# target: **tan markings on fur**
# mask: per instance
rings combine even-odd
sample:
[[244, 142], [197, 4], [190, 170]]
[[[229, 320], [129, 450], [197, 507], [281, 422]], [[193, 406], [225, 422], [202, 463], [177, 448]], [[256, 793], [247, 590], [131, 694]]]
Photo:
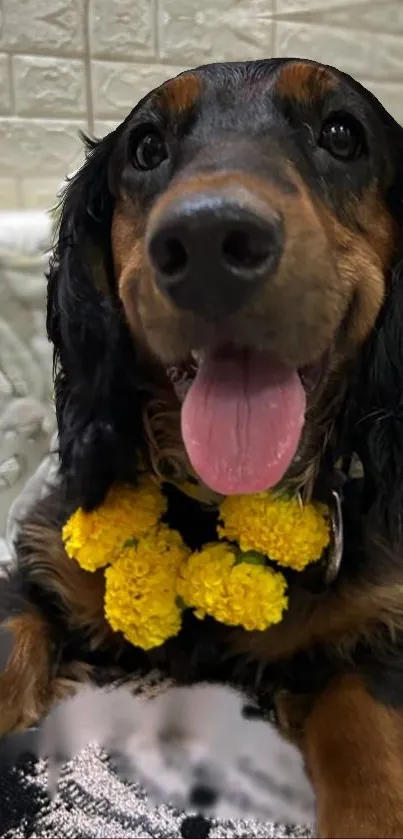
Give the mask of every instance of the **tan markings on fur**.
[[346, 215], [352, 227], [344, 225], [324, 207], [322, 211], [322, 220], [332, 246], [339, 276], [347, 282], [351, 293], [355, 294], [356, 302], [348, 328], [350, 343], [354, 346], [358, 346], [365, 340], [372, 328], [384, 300], [386, 274], [397, 245], [398, 231], [396, 223], [380, 198], [372, 189], [359, 199], [351, 201], [346, 208]]
[[[323, 209], [323, 220], [332, 240], [336, 242], [339, 249], [335, 253], [339, 277], [357, 291], [359, 300], [350, 323], [356, 346], [360, 345], [372, 329], [375, 319], [383, 302], [385, 289], [385, 271], [390, 262], [393, 251], [396, 246], [398, 232], [396, 223], [377, 193], [376, 188], [371, 186], [363, 196], [352, 197], [350, 204], [345, 209], [353, 228], [342, 225], [328, 210]], [[338, 86], [337, 79], [329, 69], [312, 67], [303, 62], [292, 62], [280, 70], [277, 81], [277, 90], [283, 95], [304, 103], [315, 104], [315, 100]]]
[[267, 663], [289, 657], [302, 650], [306, 650], [318, 642], [333, 646], [341, 656], [348, 656], [358, 640], [370, 637], [373, 644], [376, 640], [376, 628], [382, 624], [392, 637], [396, 630], [403, 628], [403, 586], [389, 585], [374, 587], [362, 585], [358, 588], [346, 586], [339, 592], [331, 590], [319, 596], [300, 590], [293, 589], [289, 607], [279, 625], [272, 627], [265, 632], [255, 633], [236, 630], [231, 633], [230, 642], [234, 652], [246, 654], [250, 660], [261, 662], [263, 667]]
[[[151, 228], [174, 202], [200, 192], [210, 190], [227, 192], [236, 199], [241, 207], [246, 201], [249, 207], [251, 198], [256, 200], [256, 211], [271, 220], [277, 208], [277, 202], [286, 201], [289, 196], [283, 194], [280, 188], [269, 180], [266, 181], [251, 174], [235, 170], [217, 170], [217, 171], [194, 174], [183, 179], [176, 180], [165, 192], [160, 195], [151, 212], [148, 224]], [[301, 183], [293, 167], [284, 165], [292, 182], [298, 187]]]
[[139, 314], [137, 310], [138, 291], [140, 286], [145, 266], [144, 243], [145, 220], [139, 211], [126, 199], [122, 199], [118, 204], [113, 215], [111, 231], [111, 241], [115, 275], [118, 287], [118, 292], [123, 304], [128, 322], [134, 335], [138, 333], [140, 327]]
[[[346, 210], [346, 224], [342, 224], [325, 204], [313, 201], [301, 178], [290, 163], [284, 162], [284, 171], [296, 188], [296, 195], [284, 194], [277, 185], [244, 173], [230, 171], [200, 174], [178, 181], [161, 195], [154, 206], [147, 224], [152, 228], [172, 202], [196, 191], [210, 189], [229, 191], [240, 202], [254, 200], [258, 211], [269, 218], [275, 213], [282, 213], [286, 232], [284, 253], [277, 273], [242, 314], [243, 320], [258, 323], [270, 313], [271, 322], [279, 324], [279, 334], [287, 337], [284, 357], [293, 365], [309, 364], [331, 347], [325, 375], [310, 397], [298, 467], [292, 469], [287, 482], [309, 498], [317, 475], [323, 450], [332, 439], [334, 418], [345, 395], [345, 378], [344, 365], [371, 331], [384, 298], [385, 275], [396, 245], [396, 231], [394, 223], [373, 186], [359, 201], [351, 200]], [[180, 312], [157, 288], [144, 246], [145, 219], [128, 202], [121, 202], [115, 213], [112, 231], [112, 241], [120, 294], [131, 328], [137, 339], [168, 364], [187, 355], [197, 317], [189, 313]], [[175, 431], [175, 409], [170, 395], [165, 409], [157, 392], [145, 412], [148, 440], [159, 440], [157, 445], [152, 444], [153, 463], [160, 472], [162, 462], [175, 464], [179, 474], [190, 467], [181, 442], [178, 402]], [[237, 314], [227, 324], [230, 332], [238, 333]], [[161, 444], [166, 413], [166, 441]], [[152, 427], [148, 419], [153, 413], [156, 417]]]
[[[257, 210], [269, 217], [279, 210], [285, 215], [287, 235], [286, 252], [277, 275], [256, 303], [257, 310], [249, 313], [251, 320], [256, 316], [261, 317], [261, 312], [275, 308], [279, 290], [283, 294], [280, 316], [289, 321], [284, 327], [284, 332], [292, 335], [294, 314], [301, 306], [306, 318], [321, 323], [326, 332], [322, 340], [322, 349], [327, 348], [347, 306], [350, 289], [340, 283], [334, 263], [326, 264], [329, 248], [319, 211], [314, 207], [301, 179], [290, 165], [285, 165], [288, 175], [298, 190], [297, 196], [285, 195], [274, 185], [248, 175], [231, 172], [221, 172], [193, 177], [177, 184], [161, 196], [149, 221], [150, 225], [156, 224], [171, 202], [194, 191], [213, 188], [232, 191], [240, 202], [254, 195]], [[326, 380], [311, 400], [306, 423], [305, 450], [301, 468], [290, 479], [294, 487], [302, 488], [307, 499], [310, 495], [318, 469], [322, 452], [331, 435], [333, 418], [344, 394], [340, 381], [332, 381], [330, 389]], [[181, 353], [176, 342], [181, 342], [187, 331], [192, 328], [192, 315], [183, 316], [171, 303], [161, 300], [161, 295], [155, 294], [151, 269], [148, 275], [149, 289], [143, 297], [142, 318], [144, 322], [144, 332], [156, 353], [163, 356], [171, 351]], [[317, 318], [318, 305], [315, 301], [315, 281], [319, 294], [323, 296], [323, 279], [324, 275], [335, 291], [327, 295], [326, 308], [329, 313], [329, 325], [326, 329], [326, 317]], [[303, 289], [304, 299], [300, 304], [293, 305], [293, 292], [302, 286], [300, 273], [301, 263], [309, 267], [312, 262], [314, 269], [306, 272], [310, 277], [311, 288]], [[300, 353], [301, 341], [296, 338], [293, 355]], [[316, 357], [320, 351], [315, 340], [312, 352]], [[234, 319], [234, 334], [238, 330]], [[308, 433], [310, 426], [314, 431], [313, 435]], [[306, 311], [310, 304], [312, 315]]]
[[[274, 184], [253, 176], [234, 171], [207, 173], [176, 182], [155, 204], [149, 219], [150, 230], [157, 224], [161, 216], [173, 201], [203, 189], [222, 190], [270, 220], [283, 214], [286, 231], [284, 251], [277, 272], [242, 312], [227, 318], [226, 327], [229, 334], [239, 334], [239, 318], [259, 326], [261, 333], [265, 331], [263, 321], [266, 325], [269, 312], [271, 322], [288, 346], [282, 354], [288, 363], [311, 363], [327, 348], [346, 306], [347, 291], [336, 276], [335, 267], [330, 257], [326, 235], [310, 196], [295, 172], [290, 170], [290, 176], [298, 188], [295, 195], [286, 194]], [[167, 363], [178, 358], [197, 320], [196, 316], [178, 312], [173, 304], [164, 302], [153, 291], [153, 278], [151, 269], [148, 277], [152, 286], [144, 297], [142, 311], [143, 327], [153, 351]], [[320, 299], [324, 298], [324, 275], [327, 279], [326, 305], [319, 311]], [[306, 329], [308, 324], [315, 323], [315, 329]], [[307, 266], [301, 277], [301, 265]], [[304, 341], [299, 333], [304, 329]], [[307, 355], [301, 360], [301, 352]]]
[[343, 328], [328, 358], [326, 373], [310, 396], [303, 437], [301, 441], [298, 461], [292, 467], [286, 483], [301, 492], [305, 500], [309, 500], [320, 468], [322, 455], [334, 434], [334, 424], [346, 394], [347, 375], [344, 371], [345, 364], [370, 334], [384, 300], [386, 276], [397, 246], [398, 234], [397, 226], [387, 209], [374, 190], [370, 189], [360, 200], [352, 201], [346, 212], [352, 228], [343, 225], [324, 205], [319, 205], [317, 210], [327, 234], [336, 270], [336, 280], [344, 290], [345, 300], [351, 302], [343, 322]]
[[13, 644], [9, 659], [5, 669], [0, 675], [0, 737], [15, 731], [24, 729], [38, 722], [49, 710], [53, 704], [73, 694], [78, 683], [90, 681], [93, 668], [84, 662], [76, 661], [64, 663], [59, 666], [56, 673], [54, 669], [56, 662], [48, 627], [42, 617], [33, 611], [5, 620], [1, 627], [11, 633]]
[[[181, 334], [182, 314], [177, 312], [165, 296], [161, 294], [154, 280], [154, 276], [145, 251], [145, 231], [146, 221], [138, 209], [133, 207], [128, 201], [123, 199], [119, 203], [114, 213], [112, 224], [111, 237], [115, 272], [119, 295], [123, 305], [128, 323], [135, 338], [145, 348], [150, 349], [150, 335], [155, 331], [163, 330], [167, 342], [170, 334], [173, 340]], [[169, 336], [167, 327], [169, 321]]]
[[[383, 300], [385, 267], [394, 245], [395, 233], [389, 216], [375, 196], [365, 200], [363, 206], [357, 203], [356, 228], [361, 224], [362, 234], [341, 224], [326, 206], [314, 204], [300, 177], [288, 163], [288, 175], [298, 190], [295, 196], [285, 195], [276, 185], [248, 175], [231, 172], [198, 175], [176, 183], [162, 194], [152, 210], [148, 223], [151, 229], [172, 202], [203, 189], [228, 190], [240, 201], [253, 199], [258, 211], [269, 218], [280, 212], [284, 218], [286, 236], [284, 253], [278, 271], [264, 287], [259, 297], [244, 313], [245, 318], [263, 317], [267, 309], [274, 323], [281, 323], [282, 334], [287, 336], [287, 358], [291, 364], [309, 364], [328, 348], [354, 297], [357, 301], [351, 321], [351, 351], [362, 342], [372, 327]], [[180, 358], [198, 319], [190, 313], [180, 312], [157, 288], [144, 246], [145, 220], [120, 204], [115, 213], [112, 229], [112, 242], [120, 294], [128, 320], [136, 336], [168, 363]], [[301, 265], [307, 266], [301, 277]], [[302, 348], [307, 357], [301, 360]], [[237, 324], [234, 316], [234, 329], [237, 333]], [[306, 324], [313, 324], [307, 333]]]
[[[175, 317], [168, 302], [161, 295], [152, 280], [151, 271], [144, 254], [144, 220], [135, 214], [132, 207], [128, 207], [126, 202], [121, 201], [115, 212], [112, 227], [112, 246], [119, 293], [131, 331], [138, 342], [148, 351], [148, 343], [143, 324], [144, 299], [150, 306], [150, 299], [155, 299], [156, 305], [172, 321]], [[158, 476], [183, 481], [189, 474], [193, 474], [182, 441], [180, 429], [180, 405], [165, 372], [150, 361], [149, 394], [145, 394], [143, 412], [143, 425], [152, 467]], [[172, 331], [175, 332], [175, 326], [171, 325]]]
[[307, 768], [316, 793], [318, 830], [321, 839], [358, 839], [362, 837], [403, 837], [403, 715], [401, 710], [394, 710], [376, 702], [370, 695], [357, 675], [338, 677], [318, 699], [306, 723], [304, 747]]
[[155, 95], [157, 102], [174, 114], [184, 114], [196, 104], [200, 94], [202, 85], [200, 77], [192, 73], [186, 73], [168, 81], [159, 88]]
[[[396, 244], [395, 226], [386, 208], [372, 190], [350, 209], [353, 224], [351, 228], [338, 221], [328, 207], [313, 201], [301, 178], [290, 164], [284, 164], [287, 174], [298, 190], [295, 196], [285, 194], [274, 184], [244, 173], [224, 172], [194, 176], [183, 182], [178, 181], [158, 199], [148, 222], [152, 228], [172, 202], [194, 192], [207, 189], [228, 191], [242, 203], [245, 194], [254, 201], [256, 210], [268, 219], [279, 213], [283, 215], [286, 234], [284, 252], [277, 272], [264, 287], [258, 299], [245, 310], [244, 317], [261, 317], [267, 310], [274, 322], [281, 322], [283, 335], [287, 335], [287, 350], [290, 363], [309, 364], [328, 348], [353, 299], [357, 299], [351, 324], [349, 355], [366, 338], [373, 325], [383, 301], [386, 269]], [[146, 279], [152, 285], [143, 297], [142, 320], [153, 349], [159, 355], [169, 354], [172, 346], [176, 351], [175, 334], [183, 335], [191, 325], [191, 320], [177, 312], [174, 306], [155, 293], [152, 272], [149, 268]], [[310, 330], [301, 339], [302, 324], [313, 324]], [[167, 317], [173, 323], [165, 327]], [[301, 275], [301, 265], [307, 266]], [[302, 351], [308, 356], [301, 360]], [[236, 317], [233, 325], [236, 332]]]
[[335, 421], [346, 394], [347, 375], [344, 371], [345, 363], [370, 334], [384, 300], [386, 276], [397, 246], [398, 232], [396, 223], [374, 190], [370, 189], [360, 200], [352, 201], [347, 209], [351, 228], [341, 224], [329, 210], [322, 205], [318, 208], [322, 223], [327, 233], [338, 275], [346, 287], [346, 300], [352, 300], [347, 316], [344, 320], [343, 329], [328, 359], [326, 374], [310, 396], [303, 437], [300, 446], [298, 463], [293, 466], [287, 481], [288, 485], [302, 492], [304, 499], [309, 500], [319, 471], [323, 452], [332, 439]]
[[34, 724], [47, 709], [49, 705], [51, 672], [50, 666], [51, 644], [47, 626], [41, 617], [33, 611], [7, 620], [1, 626], [11, 634], [13, 641], [13, 647], [5, 670], [0, 673], [0, 736], [11, 731]]
[[389, 265], [394, 250], [397, 246], [400, 230], [397, 222], [392, 216], [379, 196], [375, 187], [370, 187], [352, 207], [352, 216], [361, 228], [362, 234], [377, 256], [383, 268]]
[[320, 98], [323, 98], [329, 91], [337, 89], [338, 83], [336, 78], [329, 69], [322, 67], [315, 67], [303, 62], [291, 62], [280, 69], [276, 83], [276, 91], [286, 98], [290, 98], [305, 105], [315, 106]]
[[358, 278], [358, 304], [355, 318], [352, 325], [356, 335], [356, 339], [359, 344], [367, 337], [373, 326], [385, 297], [385, 280], [388, 268], [391, 264], [398, 244], [400, 233], [397, 223], [375, 191], [371, 188], [362, 198], [357, 209], [356, 219], [362, 230], [361, 241], [361, 260], [357, 254], [357, 261], [351, 267], [356, 270]]
[[281, 689], [275, 693], [274, 701], [277, 719], [276, 721], [284, 738], [302, 750], [304, 742], [304, 736], [306, 720], [318, 695], [308, 694], [293, 694], [286, 690]]
[[24, 557], [24, 564], [29, 566], [30, 580], [51, 593], [54, 592], [60, 599], [66, 611], [65, 620], [72, 630], [81, 630], [90, 636], [89, 644], [95, 649], [113, 634], [104, 616], [104, 574], [102, 570], [91, 573], [85, 571], [73, 560], [68, 557], [64, 548], [59, 530], [50, 527], [26, 524], [23, 531], [23, 537], [29, 547], [29, 555]]

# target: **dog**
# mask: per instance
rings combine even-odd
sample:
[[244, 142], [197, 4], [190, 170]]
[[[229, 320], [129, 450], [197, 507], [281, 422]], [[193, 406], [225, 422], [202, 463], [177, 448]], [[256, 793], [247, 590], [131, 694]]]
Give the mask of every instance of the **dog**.
[[[5, 734], [32, 724], [79, 682], [106, 679], [157, 666], [182, 685], [204, 680], [233, 682], [255, 692], [286, 736], [299, 745], [315, 792], [320, 837], [403, 836], [403, 295], [402, 258], [403, 192], [403, 131], [371, 93], [341, 71], [315, 62], [289, 58], [210, 65], [181, 74], [147, 95], [115, 130], [98, 142], [87, 141], [86, 163], [66, 186], [48, 280], [47, 329], [55, 354], [55, 396], [60, 448], [60, 483], [22, 521], [16, 544], [17, 561], [1, 587], [0, 733]], [[264, 632], [249, 632], [186, 616], [181, 634], [147, 655], [112, 632], [103, 615], [103, 572], [87, 573], [65, 555], [60, 529], [74, 508], [96, 509], [114, 482], [134, 482], [144, 462], [168, 486], [171, 521], [193, 549], [213, 537], [216, 503], [224, 494], [256, 492], [274, 486], [316, 500], [334, 501], [334, 540], [329, 562], [290, 578], [290, 605], [282, 622]]]

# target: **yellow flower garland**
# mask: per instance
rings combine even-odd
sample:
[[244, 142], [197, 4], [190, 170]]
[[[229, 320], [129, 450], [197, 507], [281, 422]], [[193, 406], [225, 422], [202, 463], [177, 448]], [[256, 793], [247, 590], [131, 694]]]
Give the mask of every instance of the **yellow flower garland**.
[[223, 525], [219, 530], [220, 535], [238, 543], [242, 552], [255, 551], [263, 554], [280, 565], [301, 571], [309, 564], [319, 558], [329, 541], [329, 524], [324, 505], [312, 503], [302, 507], [299, 497], [286, 498], [277, 497], [271, 493], [263, 493], [251, 496], [228, 496], [220, 506]]
[[156, 484], [150, 479], [145, 479], [139, 489], [123, 486], [114, 486], [109, 492], [103, 504], [91, 513], [87, 513], [80, 508], [72, 515], [63, 528], [63, 538], [68, 555], [78, 561], [81, 567], [87, 571], [94, 571], [114, 562], [119, 555], [126, 542], [139, 539], [152, 530], [167, 510], [167, 502]]
[[193, 554], [184, 543], [179, 533], [160, 522], [167, 509], [167, 502], [159, 486], [150, 478], [145, 478], [139, 487], [123, 486], [113, 487], [102, 506], [90, 513], [78, 508], [63, 527], [62, 535], [67, 554], [89, 573], [105, 567], [105, 615], [112, 629], [122, 633], [129, 642], [146, 650], [160, 645], [180, 632], [183, 610], [190, 608], [200, 620], [207, 615], [224, 624], [243, 627], [247, 630], [263, 630], [280, 621], [288, 604], [286, 578], [267, 564], [268, 557], [279, 565], [298, 571], [321, 558], [330, 540], [330, 525], [327, 507], [314, 503], [302, 506], [297, 498], [286, 498], [267, 492], [251, 496], [230, 496], [220, 504], [219, 541], [205, 546]]

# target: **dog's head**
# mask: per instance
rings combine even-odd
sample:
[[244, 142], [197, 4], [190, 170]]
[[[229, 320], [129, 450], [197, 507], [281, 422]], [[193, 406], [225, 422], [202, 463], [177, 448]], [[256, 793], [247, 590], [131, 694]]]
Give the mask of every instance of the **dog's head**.
[[358, 449], [369, 481], [388, 509], [401, 510], [403, 450], [400, 418], [403, 380], [402, 284], [399, 279], [403, 208], [403, 132], [372, 95], [342, 72], [299, 59], [210, 65], [176, 77], [145, 97], [115, 131], [89, 147], [85, 165], [67, 186], [49, 282], [48, 326], [58, 363], [56, 390], [62, 473], [76, 500], [88, 507], [98, 503], [113, 480], [132, 479], [145, 455], [163, 475], [179, 469], [221, 494], [258, 491], [288, 480], [310, 492], [329, 447], [335, 458], [345, 446]]

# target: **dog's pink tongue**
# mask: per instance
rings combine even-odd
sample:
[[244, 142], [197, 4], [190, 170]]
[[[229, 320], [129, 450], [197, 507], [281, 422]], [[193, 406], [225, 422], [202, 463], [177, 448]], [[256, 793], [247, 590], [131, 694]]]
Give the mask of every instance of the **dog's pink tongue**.
[[263, 353], [233, 350], [226, 352], [214, 353], [206, 357], [185, 398], [182, 409], [182, 436], [192, 466], [205, 484], [218, 493], [225, 495], [253, 493], [275, 486], [285, 473], [295, 454], [304, 422], [305, 404], [305, 393], [298, 373]]

